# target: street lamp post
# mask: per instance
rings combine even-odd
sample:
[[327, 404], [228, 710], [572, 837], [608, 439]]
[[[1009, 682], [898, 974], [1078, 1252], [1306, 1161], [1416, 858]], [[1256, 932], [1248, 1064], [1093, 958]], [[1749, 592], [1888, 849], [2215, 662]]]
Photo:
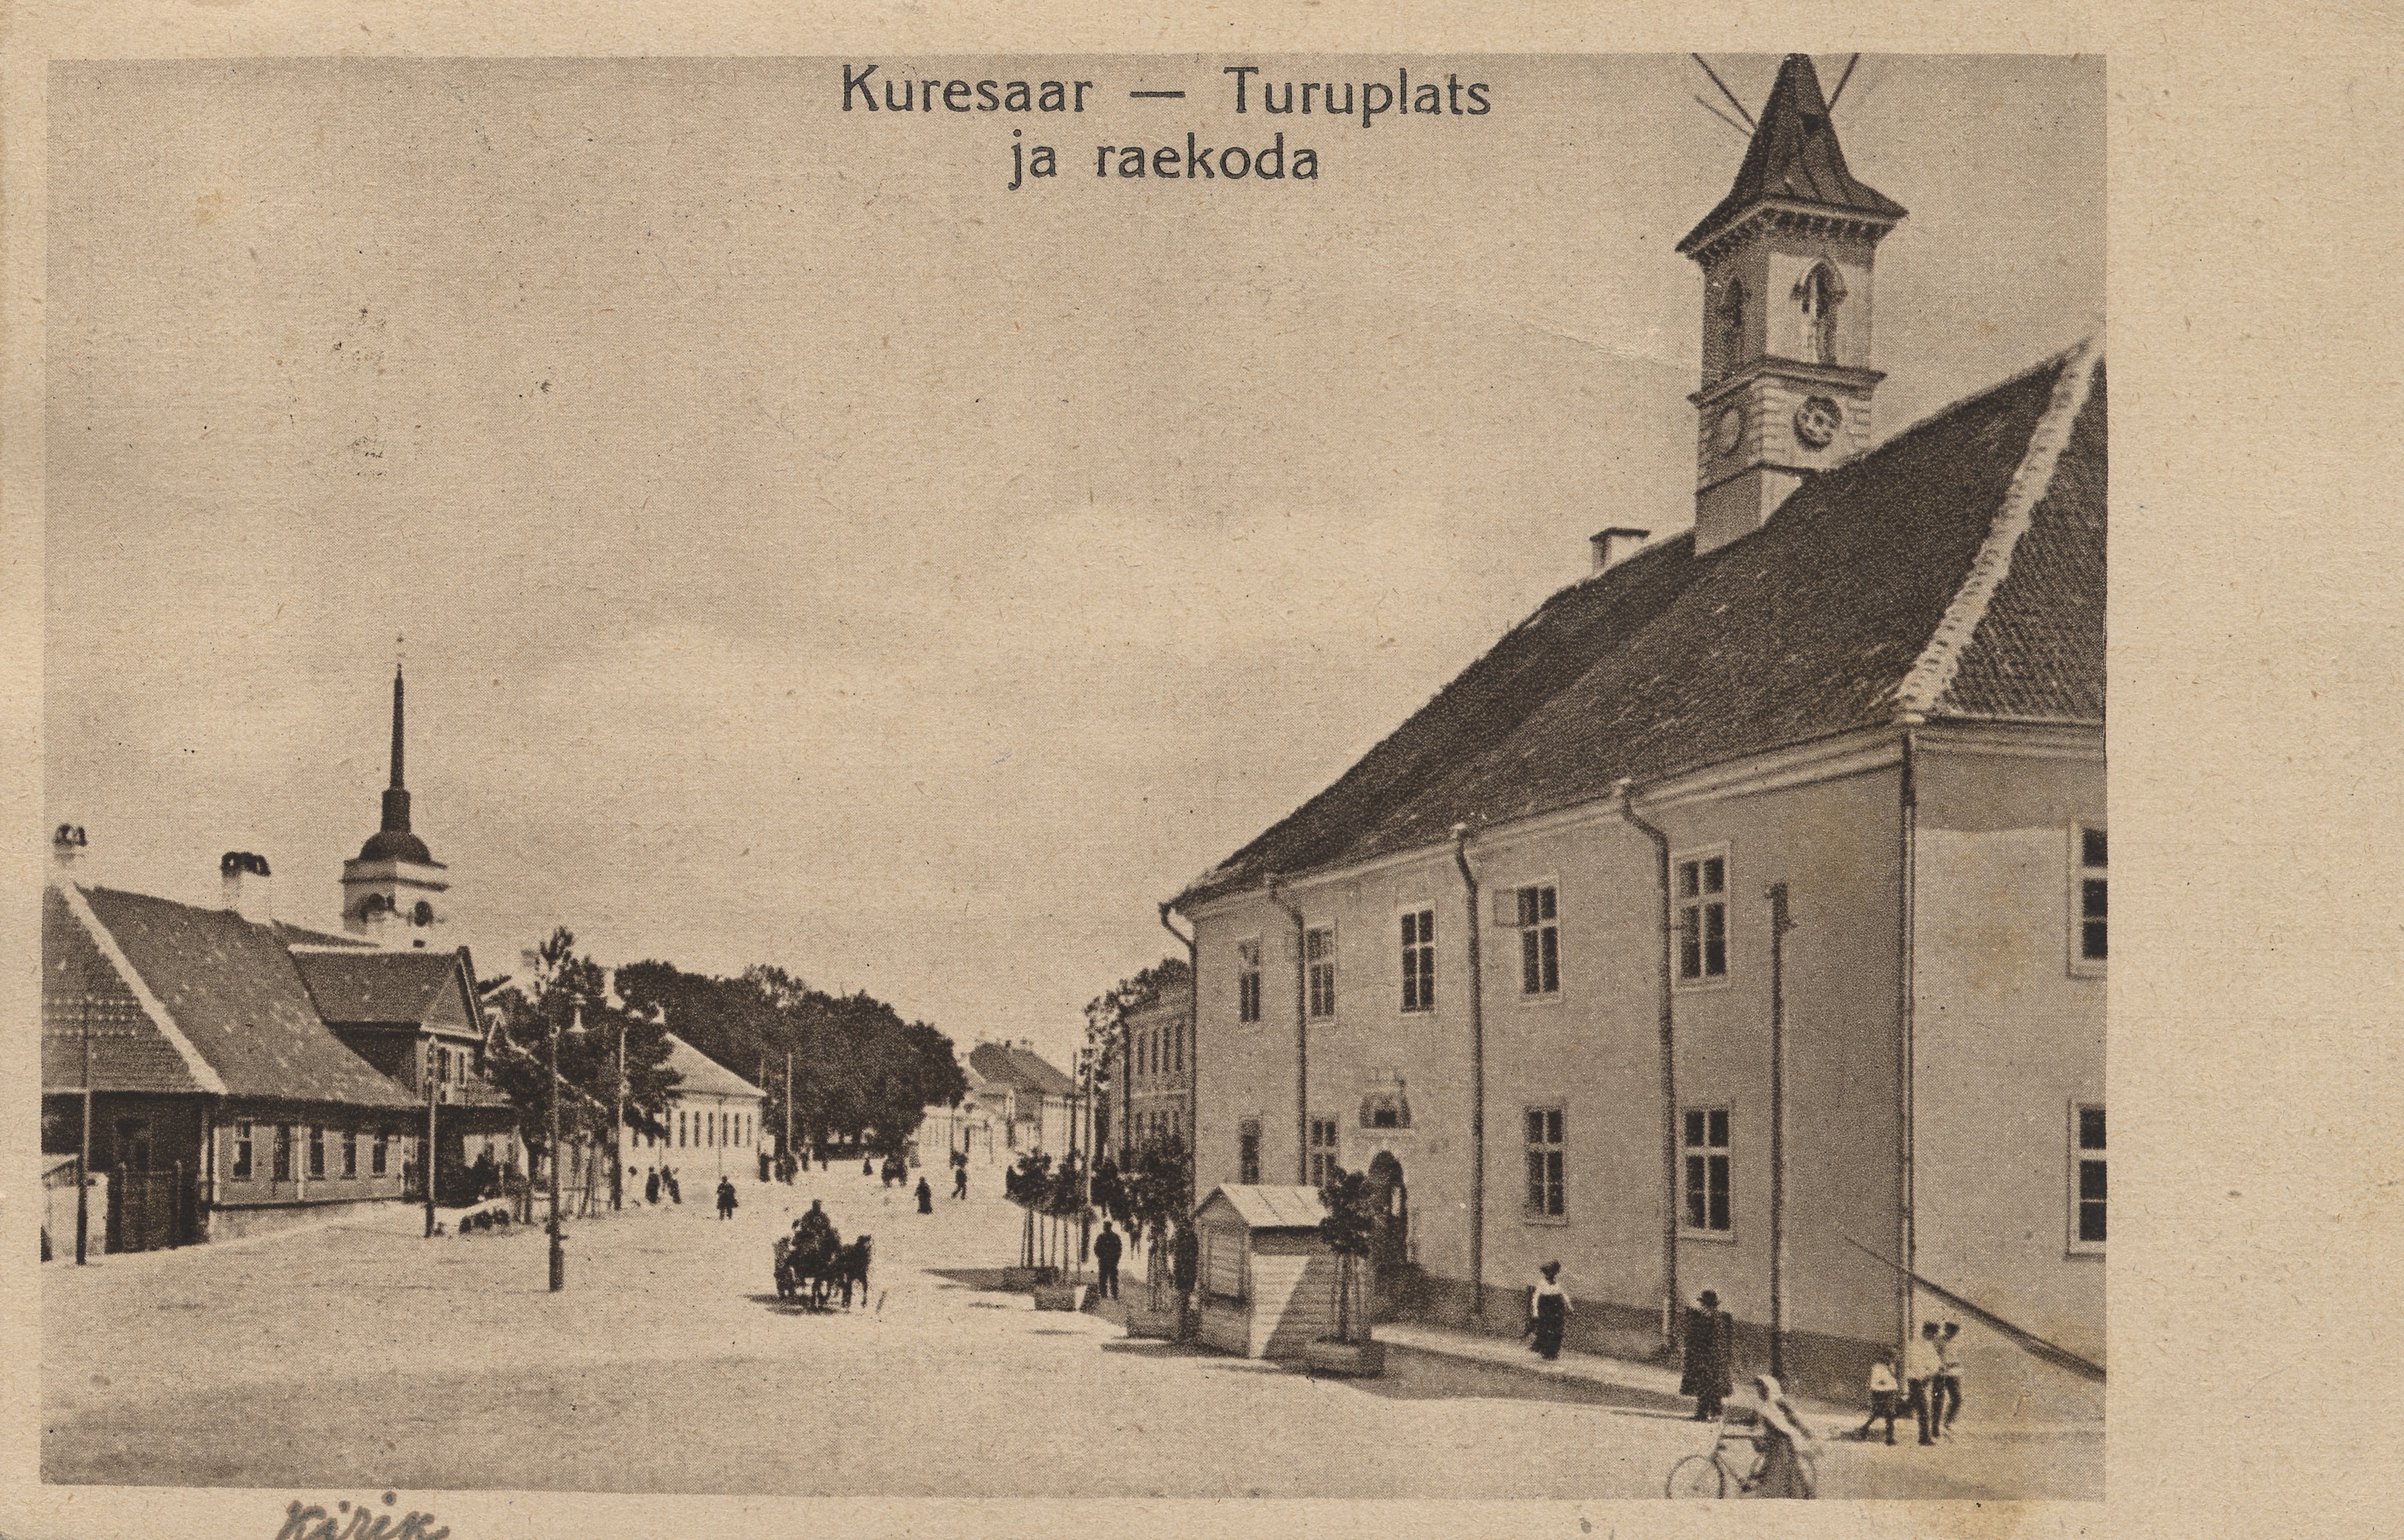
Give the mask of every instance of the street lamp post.
[[616, 1090], [609, 1141], [612, 1162], [612, 1172], [610, 1204], [613, 1212], [622, 1210], [623, 1180], [625, 1172], [624, 1151], [622, 1145], [623, 1108], [627, 1087], [625, 1063], [627, 1020], [622, 1014], [620, 1019], [617, 1043]]
[[[550, 1095], [549, 1100], [549, 1156], [551, 1166], [549, 1229], [549, 1288], [552, 1293], [563, 1290], [565, 1280], [565, 1259], [561, 1211], [561, 1138], [560, 1094], [564, 1084], [559, 1072], [558, 1061], [561, 1030], [553, 1015], [549, 1038]], [[574, 1006], [569, 1034], [580, 1038], [584, 1034], [580, 1004]]]
[[88, 979], [80, 1002], [80, 1022], [82, 1044], [81, 1140], [77, 1167], [77, 1221], [76, 1261], [78, 1266], [86, 1265], [89, 1235], [89, 1188], [92, 1117], [92, 1047], [91, 1017], [94, 1002]]

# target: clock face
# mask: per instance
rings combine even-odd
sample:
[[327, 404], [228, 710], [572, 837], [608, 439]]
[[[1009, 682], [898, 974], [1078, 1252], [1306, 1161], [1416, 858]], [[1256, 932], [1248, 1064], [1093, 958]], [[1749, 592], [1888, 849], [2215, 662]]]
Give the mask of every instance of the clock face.
[[1842, 423], [1842, 412], [1839, 404], [1830, 397], [1815, 395], [1808, 398], [1797, 407], [1794, 419], [1794, 429], [1796, 437], [1806, 447], [1815, 450], [1824, 448], [1832, 441]]
[[1715, 453], [1723, 455], [1734, 452], [1741, 437], [1744, 422], [1743, 412], [1740, 408], [1732, 406], [1724, 411], [1714, 423], [1711, 439], [1712, 448]]

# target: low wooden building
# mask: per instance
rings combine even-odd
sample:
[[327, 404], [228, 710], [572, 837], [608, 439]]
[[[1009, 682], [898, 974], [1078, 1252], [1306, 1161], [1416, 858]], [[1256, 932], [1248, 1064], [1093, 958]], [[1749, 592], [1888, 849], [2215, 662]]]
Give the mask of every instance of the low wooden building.
[[1310, 1341], [1334, 1334], [1337, 1258], [1318, 1232], [1326, 1210], [1319, 1190], [1307, 1186], [1222, 1185], [1196, 1210], [1195, 1227], [1200, 1243], [1198, 1335], [1207, 1345], [1250, 1358], [1300, 1357]]

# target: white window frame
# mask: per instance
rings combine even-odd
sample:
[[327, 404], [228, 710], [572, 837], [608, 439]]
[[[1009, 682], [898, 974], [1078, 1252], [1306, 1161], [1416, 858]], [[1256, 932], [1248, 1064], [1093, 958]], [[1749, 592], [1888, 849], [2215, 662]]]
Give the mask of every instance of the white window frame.
[[370, 1150], [370, 1179], [383, 1178], [390, 1175], [390, 1154], [392, 1139], [388, 1130], [379, 1129], [374, 1135]]
[[[1673, 922], [1673, 987], [1681, 992], [1698, 992], [1729, 988], [1736, 973], [1732, 895], [1735, 889], [1732, 859], [1727, 842], [1674, 853], [1670, 859], [1671, 900]], [[1688, 978], [1684, 971], [1684, 917], [1689, 904], [1679, 884], [1684, 867], [1697, 867], [1698, 893], [1694, 895], [1698, 915], [1698, 976]], [[1723, 971], [1715, 976], [1708, 971], [1708, 914], [1715, 902], [1722, 915]], [[1699, 891], [1704, 863], [1716, 859], [1721, 863], [1722, 884], [1715, 894]]]
[[[1402, 936], [1405, 926], [1424, 920], [1426, 927], [1418, 942], [1399, 943], [1403, 951], [1397, 956], [1402, 965], [1397, 992], [1398, 1009], [1405, 1015], [1424, 1015], [1434, 1011], [1436, 907], [1432, 901], [1406, 902], [1397, 911], [1395, 936]], [[1416, 952], [1424, 959], [1424, 972], [1418, 981], [1421, 991], [1417, 1004], [1412, 1003], [1413, 978], [1409, 954]]]
[[2085, 1241], [2080, 1235], [2082, 1210], [2082, 1166], [2090, 1159], [2104, 1167], [2105, 1196], [2098, 1201], [2103, 1205], [2107, 1241], [2110, 1205], [2108, 1191], [2108, 1116], [2104, 1119], [2105, 1145], [2090, 1150], [2082, 1145], [2082, 1114], [2089, 1111], [2105, 1115], [2106, 1103], [2101, 1100], [2087, 1101], [2073, 1099], [2068, 1104], [2066, 1192], [2066, 1250], [2072, 1255], [2102, 1256], [2106, 1250], [2106, 1241]]
[[[1680, 1107], [1679, 1233], [1683, 1239], [1731, 1243], [1737, 1240], [1735, 1188], [1734, 1121], [1732, 1105], [1726, 1103], [1697, 1103]], [[1726, 1172], [1726, 1227], [1717, 1228], [1709, 1227], [1710, 1160], [1713, 1158], [1723, 1159]], [[1693, 1187], [1688, 1161], [1698, 1158], [1704, 1159], [1705, 1226], [1696, 1227], [1689, 1218]], [[1715, 1113], [1726, 1118], [1726, 1142], [1716, 1145], [1711, 1144], [1709, 1119]], [[1691, 1144], [1687, 1137], [1687, 1120], [1698, 1114], [1704, 1117], [1704, 1144]]]
[[[1496, 923], [1519, 938], [1516, 951], [1511, 960], [1517, 984], [1513, 996], [1523, 1005], [1550, 1005], [1562, 998], [1559, 931], [1559, 881], [1556, 875], [1545, 875], [1496, 890]], [[1542, 965], [1542, 936], [1548, 931], [1553, 935], [1553, 989], [1530, 992], [1526, 987], [1526, 937], [1532, 933], [1538, 936], [1540, 980]], [[1554, 916], [1548, 920], [1540, 917], [1533, 924], [1523, 923], [1523, 894], [1549, 892], [1554, 895]]]
[[1262, 955], [1263, 938], [1255, 935], [1237, 940], [1237, 1020], [1239, 1024], [1257, 1024], [1262, 1019]]
[[1340, 1120], [1333, 1117], [1321, 1117], [1315, 1115], [1309, 1118], [1307, 1155], [1307, 1164], [1311, 1186], [1325, 1187], [1330, 1171], [1339, 1168]]
[[[2108, 826], [2101, 822], [2073, 820], [2068, 824], [2066, 891], [2066, 952], [2068, 971], [2074, 977], [2102, 978], [2106, 974], [2108, 960]], [[2091, 880], [2104, 883], [2107, 912], [2104, 918], [2106, 958], [2090, 958], [2085, 955], [2084, 932], [2087, 920], [2084, 909], [2085, 883]], [[2085, 836], [2091, 832], [2105, 839], [2107, 862], [2104, 866], [2090, 867], [2085, 861]]]
[[[1303, 939], [1307, 1019], [1313, 1021], [1331, 1021], [1336, 1019], [1340, 1008], [1340, 946], [1336, 925], [1332, 922], [1322, 924], [1306, 924]], [[1309, 954], [1314, 937], [1325, 936], [1323, 955], [1315, 959]], [[1324, 1009], [1319, 969], [1325, 968]]]
[[255, 1123], [250, 1120], [236, 1120], [232, 1126], [232, 1138], [228, 1181], [247, 1182], [258, 1180], [255, 1142]]
[[[1556, 1177], [1549, 1170], [1544, 1179], [1546, 1201], [1542, 1204], [1530, 1202], [1523, 1194], [1522, 1217], [1526, 1223], [1539, 1225], [1565, 1225], [1569, 1223], [1567, 1204], [1567, 1121], [1565, 1105], [1557, 1102], [1526, 1105], [1522, 1119], [1523, 1146], [1529, 1156], [1543, 1155], [1556, 1164], [1559, 1174]], [[1546, 1139], [1526, 1138], [1530, 1119], [1547, 1118], [1558, 1120], [1543, 1129]], [[1556, 1185], [1559, 1191], [1560, 1211], [1550, 1212], [1549, 1201]]]

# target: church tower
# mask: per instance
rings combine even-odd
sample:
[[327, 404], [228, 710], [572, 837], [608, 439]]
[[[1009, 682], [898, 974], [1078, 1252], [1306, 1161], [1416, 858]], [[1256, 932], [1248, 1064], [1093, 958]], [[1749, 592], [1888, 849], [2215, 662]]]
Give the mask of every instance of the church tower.
[[1699, 415], [1695, 552], [1707, 554], [1757, 529], [1802, 480], [1868, 448], [1872, 393], [1883, 376], [1871, 367], [1872, 264], [1877, 244], [1907, 214], [1900, 205], [1854, 178], [1846, 166], [1813, 66], [1806, 55], [1785, 58], [1731, 190], [1677, 246], [1704, 270], [1702, 387], [1690, 397]]
[[433, 859], [426, 844], [411, 831], [411, 797], [404, 785], [404, 684], [398, 665], [393, 685], [390, 784], [383, 795], [381, 828], [362, 845], [358, 857], [343, 863], [343, 930], [390, 948], [425, 947], [431, 928], [448, 921], [446, 867]]

